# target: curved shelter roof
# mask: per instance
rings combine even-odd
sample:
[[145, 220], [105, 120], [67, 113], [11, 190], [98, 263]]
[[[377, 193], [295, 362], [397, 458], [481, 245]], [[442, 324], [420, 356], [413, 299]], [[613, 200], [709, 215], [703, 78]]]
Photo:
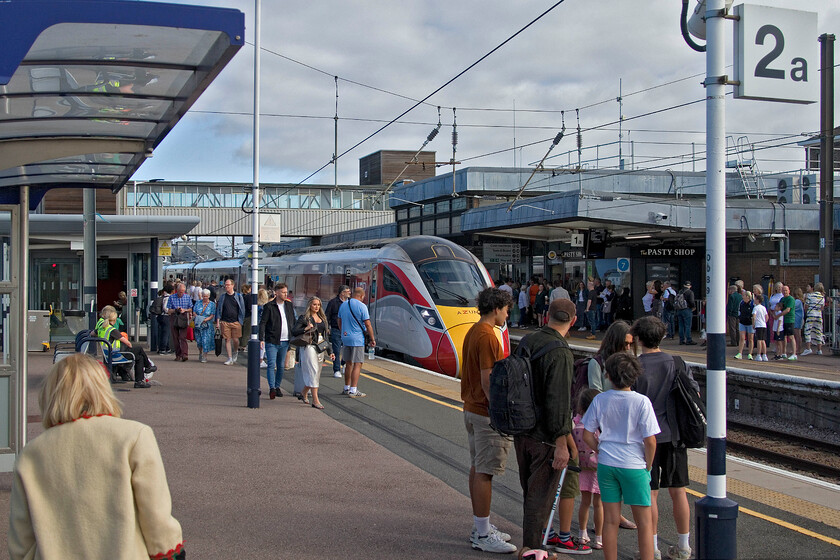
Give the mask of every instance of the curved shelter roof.
[[12, 0], [0, 3], [0, 34], [4, 39], [4, 48], [0, 50], [0, 204], [18, 203], [18, 186], [30, 186], [30, 205], [33, 210], [48, 189], [58, 187], [107, 188], [116, 193], [184, 115], [244, 43], [244, 14], [238, 10], [138, 1], [102, 0]]

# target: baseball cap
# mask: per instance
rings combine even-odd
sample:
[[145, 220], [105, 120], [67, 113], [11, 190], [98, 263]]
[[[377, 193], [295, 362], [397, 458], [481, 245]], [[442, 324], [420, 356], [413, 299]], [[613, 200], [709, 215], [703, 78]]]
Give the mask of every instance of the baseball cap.
[[576, 314], [576, 308], [574, 303], [568, 299], [564, 298], [559, 298], [550, 303], [549, 309], [549, 317], [562, 322], [570, 322]]

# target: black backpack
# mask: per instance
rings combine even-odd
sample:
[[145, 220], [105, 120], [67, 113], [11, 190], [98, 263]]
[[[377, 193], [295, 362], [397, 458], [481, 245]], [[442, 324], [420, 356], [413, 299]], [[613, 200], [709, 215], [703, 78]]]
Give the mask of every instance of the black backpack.
[[706, 446], [706, 430], [707, 424], [706, 409], [702, 399], [694, 390], [687, 373], [687, 366], [682, 358], [678, 356], [674, 356], [676, 374], [670, 394], [668, 413], [668, 420], [672, 430], [672, 442], [688, 448], [700, 448]]
[[532, 361], [537, 359], [554, 349], [562, 346], [559, 341], [554, 341], [544, 346], [532, 355], [525, 342], [528, 337], [524, 337], [520, 342], [515, 352], [503, 359], [496, 362], [490, 374], [489, 409], [491, 427], [502, 434], [513, 436], [528, 433], [537, 426], [538, 412], [534, 399], [533, 380], [531, 368]]
[[150, 314], [155, 315], [162, 315], [164, 311], [163, 308], [163, 302], [164, 296], [157, 296], [151, 305], [149, 311]]

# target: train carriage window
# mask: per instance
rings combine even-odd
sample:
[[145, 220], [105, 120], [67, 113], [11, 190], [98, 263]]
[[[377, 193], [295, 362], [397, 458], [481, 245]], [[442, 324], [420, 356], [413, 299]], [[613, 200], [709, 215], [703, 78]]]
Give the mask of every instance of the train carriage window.
[[382, 279], [384, 291], [400, 294], [408, 300], [407, 292], [395, 274], [386, 267], [383, 267], [383, 277]]
[[436, 304], [441, 305], [461, 307], [466, 306], [475, 306], [478, 293], [487, 287], [483, 278], [475, 264], [463, 261], [447, 260], [436, 260], [418, 266], [421, 278]]

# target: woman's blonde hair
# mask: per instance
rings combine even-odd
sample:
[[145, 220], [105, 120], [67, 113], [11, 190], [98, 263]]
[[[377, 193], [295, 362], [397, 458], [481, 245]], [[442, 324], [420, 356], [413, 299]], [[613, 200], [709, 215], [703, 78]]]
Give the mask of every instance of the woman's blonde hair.
[[72, 421], [84, 416], [109, 415], [120, 418], [122, 411], [121, 404], [113, 394], [107, 374], [98, 362], [86, 354], [76, 353], [56, 363], [50, 371], [39, 394], [39, 404], [41, 411], [43, 425], [47, 429], [60, 424]]
[[317, 296], [311, 298], [308, 303], [305, 313], [305, 318], [307, 322], [313, 316], [312, 310], [312, 306], [313, 302], [317, 301], [322, 304], [317, 314], [320, 318], [325, 324], [327, 331], [329, 331], [329, 324], [325, 314], [322, 300]]
[[114, 322], [118, 316], [116, 308], [110, 305], [105, 305], [102, 309], [99, 316], [109, 322]]
[[261, 287], [258, 291], [258, 305], [263, 305], [263, 306], [269, 302], [269, 295], [267, 290]]

